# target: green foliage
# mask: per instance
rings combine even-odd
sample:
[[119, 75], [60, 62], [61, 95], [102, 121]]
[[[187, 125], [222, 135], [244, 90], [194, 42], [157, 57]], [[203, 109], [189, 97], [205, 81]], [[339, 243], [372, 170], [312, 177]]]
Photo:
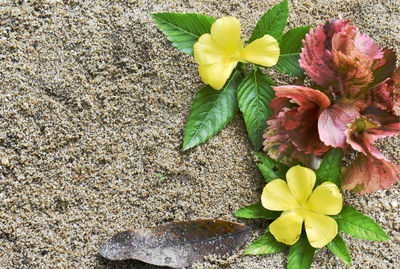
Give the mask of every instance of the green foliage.
[[163, 177], [161, 173], [157, 173], [156, 175], [160, 180], [161, 181], [165, 180], [165, 179], [164, 175]]
[[279, 162], [274, 160], [267, 155], [263, 153], [259, 152], [254, 152], [254, 153], [257, 157], [259, 161], [260, 162], [256, 164], [262, 173], [267, 183], [268, 183], [273, 180], [278, 179], [285, 179], [287, 170], [289, 169], [289, 167]]
[[323, 160], [320, 166], [316, 171], [317, 181], [315, 185], [317, 186], [326, 181], [331, 182], [337, 185], [340, 190], [341, 188], [341, 172], [343, 152], [341, 148], [331, 148], [325, 155]]
[[310, 268], [314, 258], [314, 254], [316, 249], [311, 246], [308, 241], [307, 237], [303, 234], [300, 238], [294, 245], [290, 246], [290, 251], [289, 251], [287, 268], [290, 269], [308, 269]]
[[211, 25], [215, 22], [215, 18], [212, 18], [204, 15], [198, 14], [184, 13], [186, 14], [178, 13], [170, 13], [166, 12], [164, 13], [157, 13], [151, 14], [157, 25], [163, 34], [167, 36], [168, 40], [172, 42], [173, 46], [177, 47], [181, 51], [187, 54], [193, 55], [193, 46], [201, 35], [206, 33], [210, 33]]
[[274, 68], [283, 73], [290, 75], [299, 77], [304, 75], [304, 70], [300, 66], [299, 62], [301, 49], [303, 46], [302, 41], [305, 37], [305, 36], [309, 31], [311, 27], [306, 25], [305, 27], [301, 27], [295, 28], [290, 30], [284, 34], [280, 43], [280, 56], [278, 62], [274, 67]]
[[337, 235], [332, 241], [327, 244], [327, 247], [338, 257], [348, 266], [350, 267], [351, 265], [352, 260], [348, 249], [345, 243], [339, 234], [337, 234]]
[[193, 147], [207, 140], [221, 130], [227, 123], [231, 121], [234, 116], [237, 112], [237, 102], [236, 98], [237, 94], [236, 92], [240, 82], [240, 72], [234, 71], [224, 88], [218, 91], [209, 86], [205, 86], [196, 94], [187, 120], [184, 138], [183, 149], [184, 151]]
[[283, 54], [300, 53], [303, 46], [302, 41], [305, 37], [306, 34], [309, 33], [311, 26], [302, 26], [304, 27], [300, 27], [294, 28], [288, 31], [284, 34], [280, 43], [280, 50], [281, 54]]
[[391, 239], [386, 233], [375, 221], [359, 212], [353, 207], [349, 206], [344, 206], [341, 212], [338, 216], [333, 216], [338, 224], [338, 229], [356, 238], [367, 240], [376, 241], [385, 241]]
[[283, 31], [286, 26], [288, 15], [288, 2], [289, 1], [285, 0], [268, 10], [260, 19], [257, 24], [255, 29], [254, 29], [249, 41], [250, 42], [262, 37], [267, 34], [272, 36], [279, 42], [282, 36]]
[[300, 67], [299, 60], [299, 53], [294, 53], [290, 54], [281, 54], [278, 61], [276, 65], [272, 66], [274, 68], [280, 72], [289, 75], [299, 77], [304, 76], [304, 70]]
[[249, 255], [272, 254], [280, 252], [287, 248], [287, 245], [284, 244], [277, 241], [274, 237], [270, 232], [266, 232], [264, 235], [250, 245], [244, 254]]
[[249, 205], [242, 208], [241, 208], [235, 212], [235, 216], [237, 217], [246, 218], [261, 218], [270, 220], [278, 218], [280, 216], [281, 212], [275, 211], [271, 211], [264, 208], [260, 202], [258, 203]]
[[275, 85], [273, 81], [256, 67], [253, 66], [252, 70], [240, 85], [237, 93], [239, 108], [243, 114], [247, 129], [248, 134], [256, 151], [260, 149], [263, 141], [262, 137], [263, 133], [266, 128], [266, 121], [272, 113], [272, 111], [269, 106], [270, 102], [275, 96], [274, 92], [271, 86]]

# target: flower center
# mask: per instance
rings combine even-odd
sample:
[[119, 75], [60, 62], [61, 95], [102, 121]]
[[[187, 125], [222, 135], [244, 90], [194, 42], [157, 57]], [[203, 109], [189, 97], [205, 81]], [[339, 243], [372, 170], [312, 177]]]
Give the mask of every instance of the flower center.
[[356, 119], [355, 126], [356, 124], [356, 131], [364, 131], [369, 129], [378, 128], [380, 127], [380, 124], [374, 121], [363, 116], [363, 117]]
[[302, 203], [298, 209], [299, 214], [301, 215], [304, 220], [305, 214], [306, 216], [306, 211], [308, 211], [306, 204], [307, 203], [303, 203], [303, 205]]

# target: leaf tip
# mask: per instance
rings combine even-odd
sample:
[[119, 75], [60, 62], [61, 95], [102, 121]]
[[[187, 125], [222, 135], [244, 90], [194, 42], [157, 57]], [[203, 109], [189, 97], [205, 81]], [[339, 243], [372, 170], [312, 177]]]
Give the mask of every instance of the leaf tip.
[[158, 12], [155, 13], [151, 13], [150, 16], [154, 19], [152, 20], [156, 20], [157, 19], [159, 14], [162, 14]]
[[184, 152], [196, 146], [196, 144], [191, 142], [190, 140], [188, 141], [184, 139], [184, 142], [182, 148], [182, 152]]
[[382, 229], [384, 234], [382, 237], [382, 240], [380, 241], [387, 241], [391, 239], [389, 235]]
[[234, 216], [239, 218], [243, 218], [243, 216], [241, 212], [240, 213], [241, 209], [238, 209], [234, 214]]
[[248, 250], [250, 249], [246, 249], [246, 251], [242, 254], [245, 255], [252, 255], [254, 254], [250, 251]]

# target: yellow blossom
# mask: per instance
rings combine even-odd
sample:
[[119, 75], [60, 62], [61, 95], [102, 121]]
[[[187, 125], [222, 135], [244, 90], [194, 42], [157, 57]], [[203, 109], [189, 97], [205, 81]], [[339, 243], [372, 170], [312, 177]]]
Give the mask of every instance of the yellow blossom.
[[330, 182], [324, 182], [313, 190], [316, 180], [316, 176], [313, 170], [297, 165], [289, 169], [286, 175], [287, 182], [281, 179], [277, 179], [267, 184], [264, 188], [261, 198], [262, 205], [267, 209], [275, 211], [283, 211], [280, 217], [271, 223], [269, 227], [270, 231], [278, 241], [288, 245], [292, 245], [297, 242], [301, 234], [303, 221], [304, 221], [306, 234], [311, 246], [315, 248], [320, 248], [324, 246], [334, 239], [337, 234], [337, 224], [335, 220], [327, 215], [335, 215], [341, 212], [342, 206], [342, 196], [337, 186]]
[[223, 17], [215, 21], [211, 28], [211, 34], [203, 34], [194, 46], [194, 54], [196, 61], [199, 65], [199, 72], [203, 82], [218, 90], [222, 88], [239, 61], [244, 62], [249, 62], [268, 67], [276, 64], [278, 60], [280, 52], [278, 43], [271, 35], [265, 35], [261, 38], [255, 40], [244, 48], [244, 40], [240, 40], [240, 34], [241, 28], [239, 20], [233, 17]]

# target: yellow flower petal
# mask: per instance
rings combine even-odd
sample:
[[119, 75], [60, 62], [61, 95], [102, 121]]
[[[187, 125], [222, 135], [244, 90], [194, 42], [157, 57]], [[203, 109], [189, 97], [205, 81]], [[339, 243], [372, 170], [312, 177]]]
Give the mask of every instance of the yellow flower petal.
[[311, 246], [315, 248], [321, 248], [327, 244], [334, 239], [337, 234], [337, 222], [332, 218], [328, 216], [323, 215], [307, 211], [305, 218], [305, 228], [308, 240]]
[[273, 37], [269, 35], [265, 35], [264, 37], [257, 39], [252, 42], [241, 51], [241, 56], [244, 60], [260, 65], [269, 67], [275, 65], [278, 61], [280, 53], [279, 45], [277, 41]]
[[230, 76], [237, 63], [232, 61], [230, 62], [218, 62], [214, 64], [206, 65], [199, 65], [199, 73], [204, 83], [208, 84], [212, 87], [217, 90], [220, 90], [224, 85], [227, 80]]
[[196, 62], [200, 65], [205, 65], [214, 64], [219, 62], [223, 62], [226, 58], [226, 53], [224, 49], [217, 43], [212, 39], [210, 34], [203, 34], [199, 39], [194, 45], [194, 55]]
[[228, 51], [232, 53], [237, 51], [240, 44], [240, 35], [241, 27], [240, 22], [237, 18], [231, 17], [224, 17], [216, 20], [213, 24], [211, 28], [211, 36], [217, 43]]
[[320, 214], [329, 215], [335, 215], [341, 212], [342, 206], [342, 195], [339, 190], [337, 186], [333, 183], [329, 182], [324, 182], [315, 189], [311, 195], [307, 203], [307, 209]]
[[316, 180], [316, 176], [314, 171], [308, 168], [297, 165], [297, 166], [292, 167], [287, 171], [286, 178], [288, 186], [292, 194], [296, 199], [299, 204], [304, 204], [307, 200], [311, 193], [314, 186]]
[[263, 190], [261, 198], [262, 205], [267, 209], [277, 211], [282, 211], [295, 209], [300, 207], [296, 200], [292, 195], [289, 189], [287, 184], [284, 180], [280, 179], [276, 179], [266, 185]]
[[288, 245], [292, 245], [297, 242], [300, 236], [302, 228], [303, 219], [301, 215], [296, 211], [286, 212], [283, 214], [269, 225], [270, 231], [277, 241], [281, 242]]
[[194, 54], [196, 61], [199, 65], [199, 72], [203, 82], [218, 90], [222, 88], [234, 69], [239, 59], [239, 52], [243, 46], [243, 44], [240, 40], [240, 22], [236, 18], [230, 17], [226, 17], [217, 20], [211, 27], [211, 34], [205, 34], [201, 36], [194, 46]]

